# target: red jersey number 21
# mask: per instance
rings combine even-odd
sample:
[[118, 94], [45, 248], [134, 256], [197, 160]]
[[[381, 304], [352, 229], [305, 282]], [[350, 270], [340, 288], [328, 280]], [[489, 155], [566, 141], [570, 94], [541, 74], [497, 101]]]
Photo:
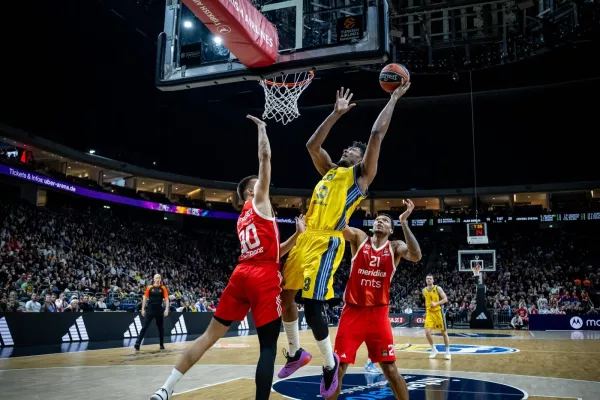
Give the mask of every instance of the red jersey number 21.
[[241, 231], [239, 235], [240, 242], [242, 246], [242, 254], [257, 247], [260, 246], [260, 240], [258, 237], [256, 227], [254, 224], [251, 224], [246, 227], [246, 229]]

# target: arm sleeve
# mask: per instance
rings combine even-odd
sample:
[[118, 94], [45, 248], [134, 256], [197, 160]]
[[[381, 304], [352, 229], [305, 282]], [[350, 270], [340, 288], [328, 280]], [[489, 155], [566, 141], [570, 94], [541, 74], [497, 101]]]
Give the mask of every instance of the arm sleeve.
[[150, 292], [151, 286], [147, 286], [146, 291], [145, 289], [144, 297], [147, 297], [148, 299]]
[[168, 289], [164, 285], [162, 286], [163, 292], [163, 296], [166, 300], [169, 296]]

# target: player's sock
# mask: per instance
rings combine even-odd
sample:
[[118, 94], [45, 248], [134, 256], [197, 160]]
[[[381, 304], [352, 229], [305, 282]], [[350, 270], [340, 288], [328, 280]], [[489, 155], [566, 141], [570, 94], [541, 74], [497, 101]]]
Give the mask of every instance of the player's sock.
[[290, 322], [283, 321], [284, 328], [288, 341], [289, 349], [289, 354], [292, 358], [296, 353], [300, 346], [299, 333], [298, 324], [298, 320]]
[[323, 365], [326, 367], [335, 368], [335, 363], [333, 355], [333, 351], [329, 337], [328, 335], [326, 338], [320, 341], [317, 341], [317, 344], [320, 350], [323, 357]]
[[434, 344], [433, 346], [432, 344], [432, 351], [430, 353], [429, 357], [430, 359], [434, 359], [438, 353], [437, 349]]
[[450, 354], [450, 348], [448, 347], [446, 347], [446, 354]]
[[171, 374], [163, 386], [164, 388], [168, 390], [169, 394], [173, 392], [175, 386], [183, 376], [183, 374], [176, 369], [174, 368], [171, 373]]

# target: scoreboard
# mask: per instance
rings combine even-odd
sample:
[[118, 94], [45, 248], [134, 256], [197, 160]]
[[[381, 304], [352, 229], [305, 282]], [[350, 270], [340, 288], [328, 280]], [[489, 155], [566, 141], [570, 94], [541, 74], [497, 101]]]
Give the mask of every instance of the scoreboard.
[[472, 223], [467, 223], [467, 242], [470, 244], [488, 244], [487, 228], [487, 224], [484, 222], [476, 222]]

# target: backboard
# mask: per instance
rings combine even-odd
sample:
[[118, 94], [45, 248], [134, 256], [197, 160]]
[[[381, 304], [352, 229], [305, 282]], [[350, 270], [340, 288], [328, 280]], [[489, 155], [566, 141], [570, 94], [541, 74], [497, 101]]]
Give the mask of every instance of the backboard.
[[278, 59], [273, 65], [257, 68], [247, 68], [223, 45], [221, 37], [212, 33], [181, 0], [166, 0], [164, 32], [159, 35], [157, 52], [156, 85], [160, 90], [171, 91], [245, 81], [256, 81], [274, 76], [311, 70], [315, 71], [386, 62], [389, 56], [388, 4], [386, 0], [264, 0], [263, 4], [252, 2], [266, 18], [276, 26], [279, 43]]
[[491, 272], [496, 271], [496, 251], [487, 249], [485, 250], [458, 250], [458, 266], [459, 272], [472, 272], [472, 267], [476, 265], [481, 266], [481, 272]]

